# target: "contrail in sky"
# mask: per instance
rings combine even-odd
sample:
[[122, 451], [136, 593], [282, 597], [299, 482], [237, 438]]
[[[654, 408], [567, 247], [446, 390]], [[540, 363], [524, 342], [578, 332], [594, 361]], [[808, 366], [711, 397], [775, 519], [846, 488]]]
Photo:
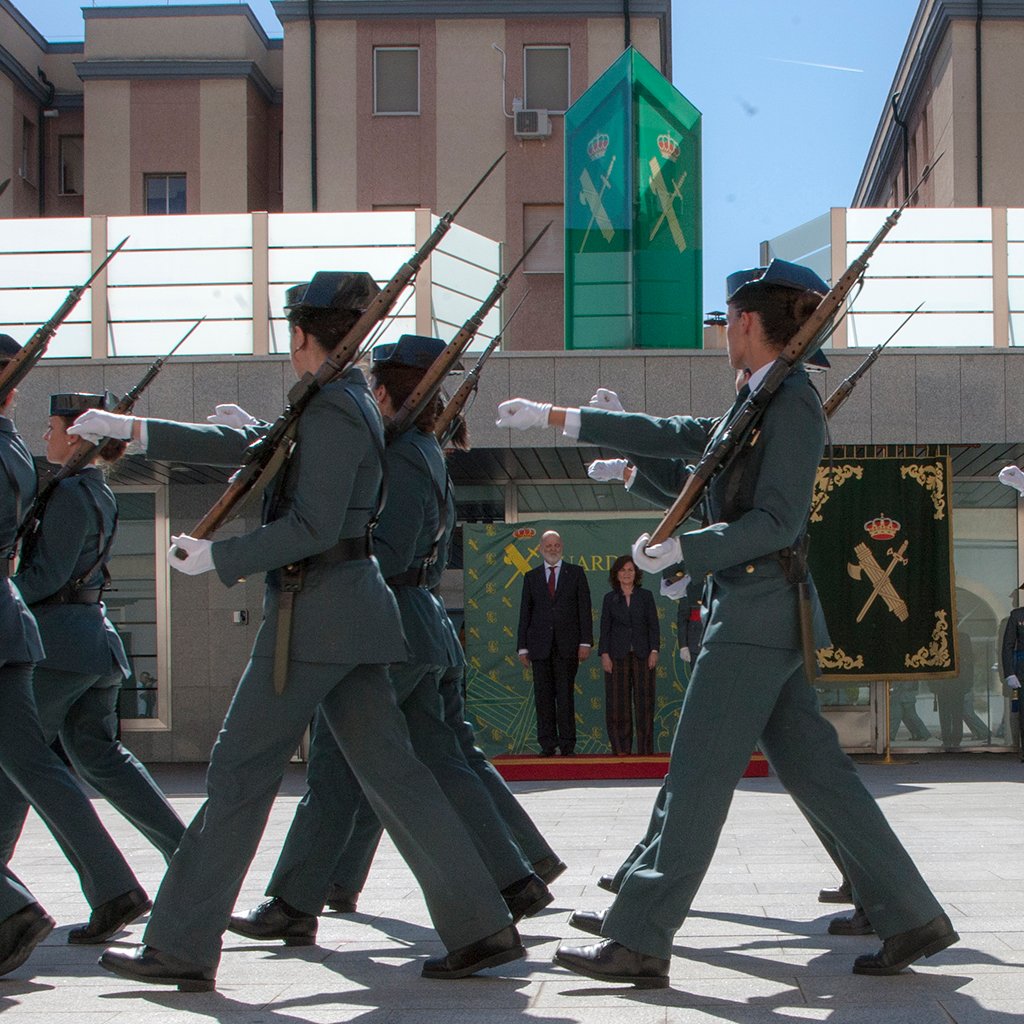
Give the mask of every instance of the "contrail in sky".
[[764, 57], [766, 60], [810, 67], [854, 73], [863, 73], [864, 69], [860, 69], [805, 61], [797, 60], [791, 60], [773, 57]]

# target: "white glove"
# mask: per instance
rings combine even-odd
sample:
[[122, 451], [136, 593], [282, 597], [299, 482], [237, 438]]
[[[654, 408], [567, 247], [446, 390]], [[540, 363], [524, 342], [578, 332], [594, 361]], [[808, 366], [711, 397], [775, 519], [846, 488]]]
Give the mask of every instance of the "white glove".
[[616, 392], [612, 390], [604, 388], [598, 388], [596, 392], [590, 399], [589, 404], [597, 408], [609, 411], [620, 412], [625, 411], [623, 406]]
[[552, 407], [551, 403], [540, 403], [521, 398], [515, 398], [500, 403], [498, 407], [498, 417], [496, 421], [496, 426], [522, 430], [538, 427], [548, 427], [548, 416]]
[[688, 664], [692, 661], [692, 655], [689, 648], [686, 646], [682, 646], [680, 649], [680, 657], [682, 661]]
[[617, 480], [621, 481], [625, 479], [625, 473], [629, 464], [627, 459], [595, 460], [587, 466], [587, 475], [595, 481], [602, 482]]
[[237, 428], [242, 428], [258, 424], [260, 421], [238, 405], [229, 403], [216, 405], [214, 414], [207, 416], [207, 422]]
[[[212, 554], [212, 541], [194, 538], [188, 535], [171, 536], [172, 545], [168, 552], [168, 562], [171, 567], [187, 575], [198, 575], [214, 569], [214, 564]], [[184, 559], [178, 557], [179, 550], [188, 556]]]
[[1011, 675], [1006, 678], [1006, 685], [1012, 690], [1019, 690], [1021, 685], [1020, 681], [1016, 675]]
[[691, 578], [688, 574], [676, 581], [670, 582], [662, 577], [660, 587], [660, 594], [672, 600], [681, 600], [690, 584]]
[[136, 417], [95, 409], [89, 409], [82, 413], [67, 430], [68, 434], [81, 436], [90, 443], [96, 444], [106, 438], [125, 440], [131, 440]]
[[1015, 465], [1009, 465], [1000, 470], [998, 477], [999, 482], [1016, 489], [1020, 494], [1024, 495], [1024, 471]]
[[660, 572], [681, 562], [682, 556], [680, 541], [677, 537], [672, 537], [662, 543], [648, 547], [650, 535], [644, 532], [634, 543], [632, 550], [632, 557], [635, 564], [645, 572]]

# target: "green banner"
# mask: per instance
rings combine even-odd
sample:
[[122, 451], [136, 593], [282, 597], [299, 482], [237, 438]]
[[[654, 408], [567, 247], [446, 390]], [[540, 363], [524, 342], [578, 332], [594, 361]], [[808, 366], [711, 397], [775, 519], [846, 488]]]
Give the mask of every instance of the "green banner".
[[817, 653], [826, 680], [864, 681], [952, 677], [957, 674], [955, 643], [956, 612], [952, 552], [952, 466], [947, 454], [923, 458], [886, 456], [845, 458], [840, 450], [817, 473], [809, 530], [811, 570], [821, 598], [833, 646]]
[[[602, 597], [610, 590], [609, 570], [616, 557], [629, 552], [634, 539], [652, 524], [649, 519], [571, 521], [546, 520], [538, 525], [468, 524], [464, 527], [465, 628], [468, 669], [467, 710], [481, 746], [488, 754], [537, 753], [535, 714], [531, 673], [517, 658], [517, 628], [524, 573], [540, 564], [539, 543], [543, 531], [556, 528], [563, 540], [565, 560], [585, 568], [591, 594], [594, 623], [594, 651], [581, 666], [576, 678], [577, 754], [608, 754], [611, 750], [605, 731], [604, 678], [597, 652]], [[643, 584], [655, 594], [661, 633], [661, 652], [656, 674], [655, 751], [668, 752], [684, 692], [686, 677], [676, 641], [676, 603], [658, 595], [659, 579], [648, 577]]]

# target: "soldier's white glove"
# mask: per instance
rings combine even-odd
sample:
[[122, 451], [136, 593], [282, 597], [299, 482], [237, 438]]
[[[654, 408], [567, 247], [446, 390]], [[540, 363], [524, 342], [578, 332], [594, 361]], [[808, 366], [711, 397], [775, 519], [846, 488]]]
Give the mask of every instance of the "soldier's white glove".
[[[212, 553], [212, 541], [194, 538], [188, 535], [171, 536], [172, 545], [168, 552], [168, 562], [171, 567], [187, 575], [198, 575], [209, 571], [214, 568]], [[188, 556], [184, 559], [178, 558], [178, 552], [183, 552]]]
[[95, 444], [106, 438], [131, 440], [135, 417], [96, 409], [89, 409], [82, 413], [67, 430], [68, 434], [80, 436], [90, 443]]
[[623, 406], [616, 392], [612, 390], [604, 388], [598, 388], [596, 392], [591, 398], [589, 402], [591, 406], [608, 411], [621, 412], [625, 411]]
[[500, 403], [498, 407], [498, 417], [496, 421], [496, 426], [522, 430], [538, 427], [548, 427], [548, 416], [552, 407], [551, 403], [540, 403], [521, 398], [515, 398]]
[[680, 649], [680, 657], [683, 662], [689, 664], [692, 660], [692, 654], [687, 646], [682, 646]]
[[224, 425], [235, 428], [243, 428], [258, 424], [260, 421], [238, 405], [229, 403], [216, 405], [214, 414], [207, 416], [207, 421], [213, 424]]
[[672, 600], [681, 600], [690, 584], [691, 578], [688, 574], [679, 579], [671, 583], [663, 577], [660, 584], [660, 591], [661, 595]]
[[678, 537], [672, 537], [660, 544], [649, 546], [650, 534], [644, 533], [634, 543], [632, 549], [632, 557], [635, 564], [645, 572], [660, 572], [677, 564], [682, 561], [681, 546]]
[[1024, 471], [1015, 465], [1009, 465], [1000, 470], [998, 477], [999, 482], [1016, 489], [1020, 494], [1024, 495]]
[[1006, 678], [1006, 683], [1009, 688], [1013, 690], [1019, 690], [1021, 685], [1020, 681], [1016, 675], [1011, 675]]
[[621, 481], [625, 479], [625, 473], [629, 464], [627, 459], [595, 460], [587, 466], [587, 473], [590, 478], [598, 482]]

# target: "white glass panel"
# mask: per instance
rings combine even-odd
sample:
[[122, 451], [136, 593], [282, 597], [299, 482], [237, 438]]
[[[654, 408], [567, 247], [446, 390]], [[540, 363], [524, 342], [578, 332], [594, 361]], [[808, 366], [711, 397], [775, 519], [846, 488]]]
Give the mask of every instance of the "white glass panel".
[[249, 214], [208, 215], [161, 216], [158, 220], [151, 217], [111, 217], [108, 221], [108, 243], [112, 246], [128, 235], [129, 239], [124, 251], [146, 249], [183, 249], [252, 248], [252, 218]]
[[1024, 241], [1024, 209], [1016, 208], [1012, 208], [1007, 210], [1007, 233], [1009, 241]]
[[1024, 346], [1024, 313], [1018, 312], [1011, 312], [1009, 319], [1010, 346]]
[[445, 253], [435, 252], [431, 258], [432, 266], [432, 280], [435, 286], [442, 286], [482, 300], [493, 288], [498, 278], [497, 274], [488, 269], [477, 267], [452, 257]]
[[300, 213], [270, 214], [268, 218], [268, 244], [272, 249], [282, 247], [301, 248], [319, 246], [343, 246], [412, 245], [415, 238], [415, 215], [411, 212], [351, 212], [347, 213]]
[[[30, 325], [29, 334], [52, 317], [68, 294], [66, 289], [16, 289], [0, 291], [0, 299], [3, 317], [10, 322]], [[91, 290], [85, 293], [77, 305], [68, 315], [65, 324], [77, 322], [88, 322], [91, 318]], [[15, 334], [16, 339], [23, 340], [19, 334]]]
[[[902, 329], [892, 344], [902, 347], [948, 346], [988, 347], [993, 345], [993, 319], [991, 314], [965, 314], [937, 313], [927, 314], [922, 311], [911, 319]], [[906, 314], [854, 314], [848, 317], [848, 342], [851, 347], [872, 347], [885, 341], [900, 324]]]
[[857, 295], [854, 305], [855, 311], [864, 312], [910, 311], [924, 301], [923, 312], [949, 311], [954, 312], [991, 312], [993, 307], [991, 278], [908, 278], [867, 279], [863, 290]]
[[196, 319], [205, 316], [211, 319], [252, 319], [252, 287], [248, 285], [199, 285], [201, 286], [119, 288], [108, 290], [109, 317], [114, 321], [135, 321]]
[[1024, 278], [1010, 278], [1008, 284], [1009, 308], [1013, 311], [1024, 311]]
[[250, 250], [196, 250], [178, 249], [167, 251], [130, 252], [126, 249], [113, 261], [108, 270], [108, 283], [112, 288], [121, 285], [166, 285], [231, 282], [236, 283], [252, 283], [252, 258]]
[[[438, 335], [448, 341], [479, 308], [479, 301], [435, 286], [432, 296], [432, 313], [435, 320], [449, 328], [448, 332]], [[498, 310], [493, 308], [484, 319], [482, 330], [492, 336], [499, 328]]]
[[1024, 243], [1010, 243], [1007, 248], [1008, 268], [1008, 274], [1024, 276]]
[[31, 218], [27, 219], [0, 219], [0, 252], [21, 252], [25, 253], [89, 251], [91, 246], [91, 232], [90, 221], [85, 218]]
[[368, 272], [382, 285], [388, 281], [414, 252], [413, 247], [397, 247], [375, 248], [303, 248], [270, 250], [268, 261], [269, 281], [289, 285], [309, 280], [319, 270], [358, 270]]
[[49, 286], [63, 288], [65, 293], [72, 287], [84, 283], [92, 273], [91, 259], [88, 253], [54, 253], [28, 255], [19, 253], [0, 254], [0, 280], [3, 290], [18, 287], [45, 287]]
[[[127, 323], [114, 325], [114, 337], [110, 355], [128, 356], [139, 355], [165, 355], [171, 343], [181, 338], [192, 325], [192, 321], [181, 320], [156, 323]], [[199, 327], [186, 343], [190, 355], [207, 354], [247, 354], [252, 352], [252, 334], [251, 323], [247, 321], [207, 321]]]
[[[992, 276], [992, 246], [988, 242], [942, 242], [889, 244], [887, 240], [876, 251], [869, 262], [866, 277], [903, 277], [926, 276], [935, 277]], [[858, 256], [863, 247], [848, 246], [848, 263]]]
[[[89, 323], [77, 323], [65, 321], [51, 341], [43, 358], [57, 358], [88, 357], [91, 353], [91, 329]], [[0, 332], [8, 334], [21, 344], [27, 342], [39, 324], [8, 323], [0, 323]]]
[[[991, 210], [987, 208], [922, 208], [905, 210], [897, 224], [886, 237], [886, 241], [922, 241], [926, 240], [949, 241], [957, 240], [970, 241], [990, 241], [992, 236]], [[871, 239], [882, 225], [890, 210], [857, 208], [847, 210], [846, 224], [848, 241], [865, 243]]]
[[[500, 261], [500, 247], [499, 243], [485, 236], [469, 230], [454, 223], [444, 238], [437, 251], [449, 252], [470, 263], [498, 272]], [[432, 227], [436, 226], [437, 218], [433, 218]]]

